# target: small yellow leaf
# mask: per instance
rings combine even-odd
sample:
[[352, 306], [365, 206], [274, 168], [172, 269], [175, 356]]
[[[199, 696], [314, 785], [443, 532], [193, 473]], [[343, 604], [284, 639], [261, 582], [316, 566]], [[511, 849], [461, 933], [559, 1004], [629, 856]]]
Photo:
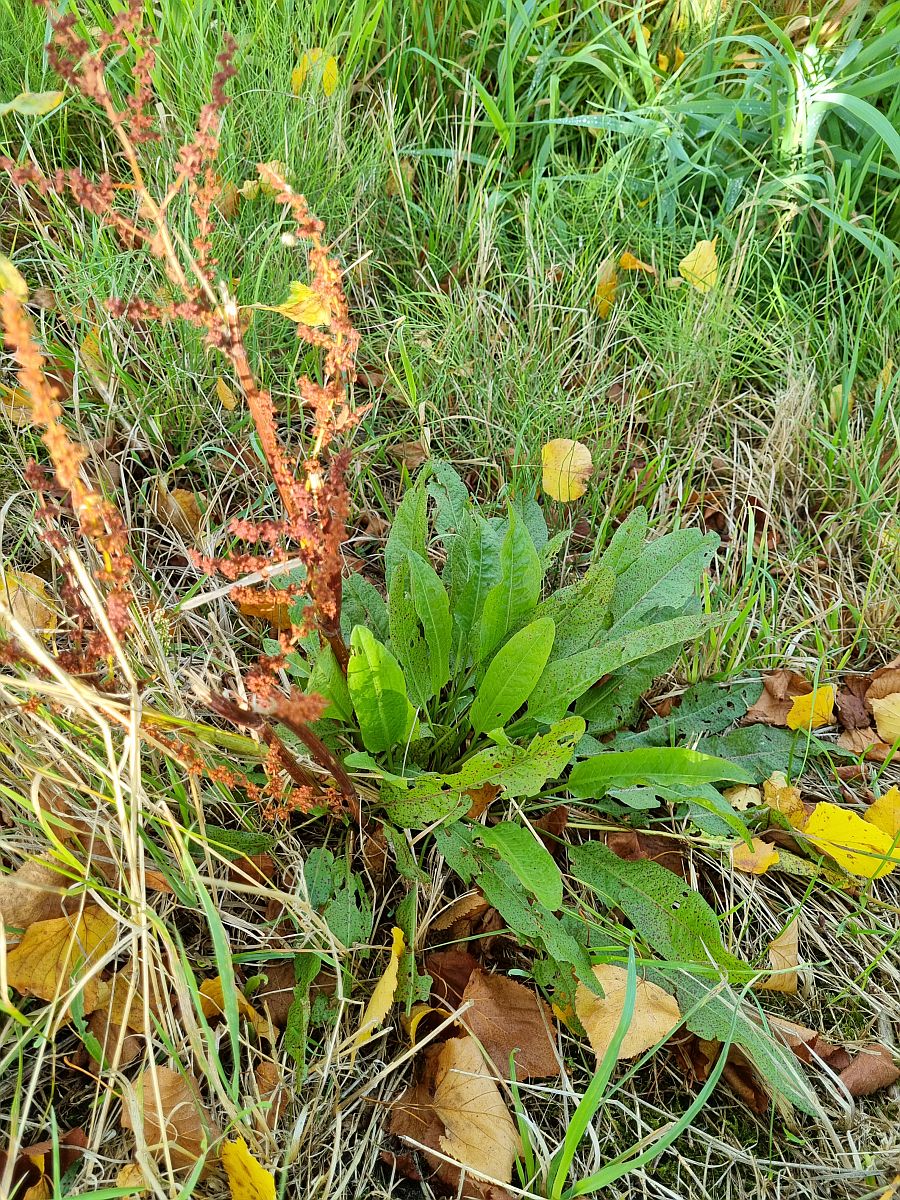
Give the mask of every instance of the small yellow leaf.
[[20, 428], [33, 424], [34, 419], [32, 402], [28, 394], [18, 387], [7, 387], [0, 385], [0, 408], [11, 423]]
[[680, 46], [676, 46], [673, 59], [674, 63], [674, 70], [678, 70], [685, 61], [685, 55]]
[[86, 335], [80, 344], [80, 356], [86, 370], [93, 381], [105, 387], [109, 379], [109, 368], [104, 357], [100, 341], [100, 336], [98, 327], [93, 327]]
[[900, 691], [881, 698], [871, 698], [869, 701], [874, 715], [875, 723], [880, 739], [891, 746], [900, 739]]
[[797, 969], [799, 958], [799, 916], [796, 916], [769, 945], [769, 965], [774, 974], [756, 985], [761, 990], [777, 991], [788, 994], [794, 994], [798, 991], [799, 975]]
[[805, 826], [804, 833], [819, 850], [827, 854], [851, 874], [868, 878], [881, 878], [895, 869], [897, 852], [893, 845], [894, 839], [873, 823], [866, 821], [856, 813], [828, 802], [821, 802], [816, 805]]
[[48, 113], [60, 105], [64, 97], [64, 91], [47, 91], [38, 93], [22, 92], [11, 101], [0, 104], [0, 117], [12, 112], [27, 116], [40, 116]]
[[321, 63], [321, 83], [324, 94], [329, 97], [335, 92], [339, 79], [339, 70], [337, 61], [334, 56], [325, 56], [325, 51], [320, 47], [316, 47], [303, 53], [297, 66], [291, 74], [291, 87], [294, 94], [299, 95], [312, 69]]
[[116, 1177], [116, 1186], [120, 1188], [129, 1188], [133, 1194], [142, 1194], [150, 1191], [150, 1185], [146, 1180], [144, 1171], [137, 1162], [130, 1162], [120, 1169]]
[[250, 1152], [243, 1138], [239, 1137], [236, 1141], [223, 1143], [220, 1154], [222, 1164], [228, 1179], [232, 1200], [275, 1200], [276, 1192], [274, 1175], [259, 1164]]
[[762, 793], [758, 787], [746, 785], [737, 785], [724, 790], [723, 795], [736, 811], [744, 811], [750, 808], [762, 806]]
[[893, 839], [900, 837], [900, 789], [895, 785], [871, 804], [864, 815], [864, 819], [877, 827]]
[[[91, 967], [113, 946], [117, 924], [115, 918], [98, 906], [88, 906], [79, 917], [68, 916], [37, 922], [29, 926], [18, 945], [7, 956], [8, 983], [19, 992], [50, 1001], [86, 976]], [[109, 994], [108, 986], [95, 977], [87, 980], [82, 989], [85, 1016], [95, 1010]]]
[[0, 292], [12, 292], [16, 299], [23, 303], [28, 300], [28, 286], [24, 278], [12, 262], [0, 253]]
[[154, 483], [150, 498], [151, 508], [158, 521], [187, 539], [194, 539], [200, 531], [204, 519], [197, 493], [181, 488], [169, 489], [165, 476], [158, 476]]
[[835, 690], [833, 686], [827, 685], [816, 688], [808, 694], [794, 697], [791, 708], [786, 717], [786, 724], [791, 730], [806, 729], [816, 729], [832, 723], [835, 698]]
[[716, 253], [716, 239], [698, 241], [692, 250], [679, 262], [679, 272], [683, 279], [699, 292], [708, 293], [715, 285], [718, 278], [718, 261]]
[[732, 865], [735, 870], [756, 875], [762, 875], [771, 867], [778, 863], [780, 855], [778, 849], [758, 837], [754, 837], [750, 848], [742, 840], [734, 845], [731, 852]]
[[597, 282], [593, 299], [593, 304], [601, 319], [607, 318], [613, 306], [618, 278], [614, 261], [609, 259], [602, 264], [598, 273]]
[[588, 448], [582, 443], [568, 439], [554, 439], [542, 446], [542, 486], [545, 493], [554, 499], [564, 502], [570, 502], [583, 496], [587, 489], [587, 481], [593, 469], [592, 459]]
[[28, 572], [5, 571], [5, 588], [0, 589], [0, 603], [8, 606], [13, 616], [32, 633], [45, 635], [54, 631], [57, 624], [56, 612], [51, 605], [51, 598], [45, 583], [41, 578]]
[[288, 297], [279, 305], [271, 306], [273, 310], [298, 323], [309, 326], [328, 325], [331, 316], [330, 308], [314, 289], [301, 282], [293, 281], [289, 285]]
[[255, 179], [248, 179], [243, 182], [241, 186], [237, 189], [239, 195], [244, 199], [251, 201], [256, 200], [259, 196], [261, 192], [261, 185], [259, 180]]
[[228, 411], [232, 411], [238, 406], [238, 399], [224, 380], [222, 376], [218, 376], [216, 380], [216, 390], [218, 398], [223, 407]]
[[659, 70], [663, 73], [668, 73], [670, 62], [668, 55], [660, 51], [657, 57], [657, 62]]
[[799, 788], [789, 784], [784, 774], [776, 771], [763, 783], [763, 797], [764, 803], [782, 814], [794, 828], [803, 828], [807, 819], [807, 813], [800, 796]]
[[[220, 975], [203, 981], [199, 989], [201, 998], [200, 1003], [201, 1011], [207, 1019], [222, 1015], [225, 1011], [224, 989], [225, 985]], [[233, 983], [229, 985], [235, 990], [238, 1013], [247, 1019], [260, 1037], [269, 1037], [269, 1026], [241, 991]]]
[[622, 270], [631, 271], [641, 271], [655, 276], [657, 273], [656, 269], [650, 264], [644, 262], [629, 252], [624, 252], [620, 257], [619, 262], [619, 266]]
[[[603, 1058], [616, 1032], [624, 1010], [627, 972], [614, 964], [598, 964], [592, 971], [602, 987], [605, 996], [599, 997], [579, 981], [575, 997], [575, 1011], [588, 1036], [589, 1041], [599, 1061]], [[618, 1060], [633, 1058], [660, 1042], [681, 1023], [681, 1013], [676, 1000], [656, 984], [639, 977], [632, 1019], [617, 1054]]]
[[352, 1045], [354, 1050], [370, 1040], [376, 1028], [381, 1025], [390, 1010], [398, 984], [399, 961], [404, 949], [404, 936], [401, 929], [394, 927], [392, 931], [393, 940], [390, 959], [387, 968], [377, 984], [368, 1002], [359, 1027], [354, 1037]]

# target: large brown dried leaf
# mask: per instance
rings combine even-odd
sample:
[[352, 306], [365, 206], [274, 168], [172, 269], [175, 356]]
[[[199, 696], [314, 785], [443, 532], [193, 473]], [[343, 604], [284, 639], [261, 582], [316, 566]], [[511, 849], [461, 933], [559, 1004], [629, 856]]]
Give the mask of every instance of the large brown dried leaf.
[[892, 756], [892, 746], [880, 740], [874, 727], [868, 726], [864, 728], [849, 729], [842, 732], [837, 741], [838, 746], [858, 755], [864, 755], [868, 761], [883, 763], [888, 761]]
[[465, 918], [475, 919], [483, 914], [489, 906], [480, 892], [471, 892], [459, 897], [450, 904], [448, 908], [430, 923], [429, 931], [443, 931], [451, 929], [457, 922]]
[[491, 1077], [478, 1045], [472, 1037], [451, 1038], [442, 1045], [436, 1062], [434, 1096], [435, 1112], [445, 1128], [439, 1140], [441, 1149], [464, 1166], [503, 1182], [511, 1181], [514, 1162], [521, 1153], [520, 1138], [496, 1081]]
[[[605, 993], [601, 998], [579, 981], [575, 997], [575, 1010], [599, 1062], [603, 1058], [613, 1039], [624, 1012], [627, 972], [614, 964], [597, 964], [592, 971]], [[634, 1009], [627, 1031], [616, 1056], [620, 1060], [633, 1058], [654, 1046], [680, 1025], [682, 1018], [677, 1001], [655, 983], [638, 978]]]
[[900, 667], [890, 666], [873, 672], [869, 679], [869, 685], [865, 693], [867, 702], [871, 705], [872, 701], [885, 699], [900, 692]]
[[838, 693], [836, 703], [839, 721], [845, 730], [866, 729], [871, 723], [871, 709], [867, 704], [865, 696], [870, 681], [869, 676], [856, 674], [844, 676], [843, 684]]
[[900, 1071], [890, 1050], [882, 1044], [875, 1044], [863, 1048], [858, 1052], [851, 1063], [840, 1072], [841, 1081], [852, 1096], [857, 1097], [867, 1095], [896, 1083], [900, 1076]]
[[432, 977], [432, 1002], [451, 1010], [458, 1008], [462, 1002], [463, 995], [473, 972], [478, 966], [478, 962], [467, 950], [452, 948], [427, 955], [424, 962], [425, 973]]
[[[74, 915], [36, 922], [29, 927], [19, 944], [7, 956], [8, 983], [22, 994], [33, 995], [49, 1001], [88, 974], [90, 968], [114, 945], [117, 921], [99, 906], [91, 906], [84, 909], [79, 918]], [[82, 991], [84, 1014], [90, 1014], [104, 1001], [109, 987], [95, 977], [86, 981]]]
[[742, 720], [742, 724], [762, 723], [774, 726], [785, 726], [795, 698], [810, 694], [813, 689], [810, 683], [794, 671], [783, 669], [768, 673], [764, 678], [762, 695], [750, 708]]
[[[54, 1142], [48, 1139], [19, 1149], [12, 1167], [9, 1192], [5, 1194], [8, 1200], [47, 1200], [54, 1195]], [[82, 1128], [75, 1128], [62, 1133], [58, 1139], [59, 1176], [61, 1177], [83, 1157], [89, 1142]], [[7, 1151], [0, 1151], [0, 1177], [4, 1176], [10, 1163]]]
[[623, 860], [630, 861], [646, 860], [655, 862], [683, 878], [686, 876], [686, 868], [678, 840], [673, 838], [634, 830], [617, 830], [607, 833], [606, 842], [609, 849]]
[[9, 876], [0, 878], [0, 924], [10, 929], [26, 929], [33, 923], [60, 917], [63, 913], [63, 893], [70, 880], [55, 867], [50, 859], [40, 859], [25, 863]]
[[548, 1007], [533, 991], [507, 976], [490, 974], [478, 968], [472, 972], [462, 997], [464, 1001], [473, 1001], [473, 1006], [463, 1014], [462, 1021], [471, 1034], [478, 1040], [502, 1078], [509, 1078], [510, 1056], [515, 1051], [515, 1079], [556, 1077], [561, 1069], [553, 1042], [554, 1019]]
[[[151, 1156], [164, 1161], [167, 1150], [173, 1167], [177, 1170], [190, 1168], [219, 1133], [200, 1098], [199, 1086], [193, 1077], [155, 1064], [139, 1075], [134, 1085], [142, 1136]], [[124, 1107], [121, 1122], [125, 1129], [135, 1129], [129, 1107]]]

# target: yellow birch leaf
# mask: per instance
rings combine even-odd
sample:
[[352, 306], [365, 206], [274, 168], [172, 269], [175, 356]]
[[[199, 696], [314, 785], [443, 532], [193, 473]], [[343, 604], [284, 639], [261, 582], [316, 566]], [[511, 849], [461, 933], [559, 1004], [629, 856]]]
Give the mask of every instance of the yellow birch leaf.
[[93, 381], [105, 387], [110, 375], [108, 366], [105, 360], [100, 342], [99, 328], [93, 327], [86, 335], [79, 346], [80, 356], [86, 370]]
[[221, 1148], [220, 1155], [222, 1164], [228, 1179], [232, 1200], [275, 1200], [276, 1192], [274, 1176], [259, 1163], [250, 1152], [243, 1138], [239, 1137], [235, 1142], [225, 1142]]
[[279, 305], [271, 306], [271, 310], [278, 312], [299, 324], [314, 326], [329, 324], [330, 318], [330, 308], [314, 289], [301, 282], [293, 281], [289, 285], [288, 297]]
[[0, 589], [0, 602], [8, 606], [11, 613], [30, 633], [37, 635], [47, 635], [55, 630], [57, 623], [57, 616], [51, 604], [50, 594], [44, 581], [36, 575], [22, 571], [5, 571], [5, 589]]
[[387, 968], [377, 984], [368, 1002], [359, 1027], [354, 1037], [352, 1045], [354, 1050], [370, 1040], [376, 1028], [381, 1025], [391, 1008], [398, 983], [399, 961], [404, 949], [404, 936], [401, 929], [395, 927], [391, 930], [393, 939], [390, 958]]
[[514, 1161], [522, 1152], [521, 1141], [498, 1086], [475, 1039], [469, 1036], [448, 1039], [441, 1048], [435, 1069], [434, 1111], [444, 1126], [444, 1132], [439, 1138], [440, 1147], [447, 1155], [475, 1171], [505, 1182], [511, 1181]]
[[828, 802], [821, 802], [816, 805], [803, 831], [817, 849], [828, 855], [851, 874], [867, 878], [880, 878], [892, 872], [897, 864], [897, 852], [893, 845], [894, 839], [882, 829], [851, 811]]
[[28, 298], [28, 286], [24, 278], [12, 262], [0, 253], [0, 292], [10, 291], [23, 304]]
[[700, 240], [689, 253], [679, 262], [679, 272], [682, 278], [696, 290], [704, 294], [712, 290], [718, 280], [718, 261], [716, 253], [716, 245], [718, 238], [710, 240]]
[[799, 959], [799, 916], [788, 923], [784, 930], [769, 944], [769, 965], [774, 974], [756, 985], [759, 990], [777, 991], [787, 994], [797, 994], [799, 979], [797, 968]]
[[297, 67], [293, 71], [291, 77], [291, 87], [294, 94], [299, 95], [312, 69], [322, 62], [321, 71], [321, 85], [326, 96], [331, 96], [336, 89], [339, 79], [339, 70], [337, 61], [334, 56], [325, 56], [325, 52], [320, 46], [304, 52], [301, 57]]
[[873, 698], [869, 700], [874, 715], [875, 723], [880, 739], [891, 746], [900, 739], [900, 693], [893, 693], [883, 698]]
[[657, 57], [658, 68], [663, 73], [667, 73], [669, 69], [670, 61], [668, 56], [664, 52], [660, 51]]
[[750, 848], [742, 841], [738, 842], [732, 847], [731, 854], [732, 867], [737, 871], [758, 875], [762, 875], [771, 867], [778, 863], [780, 855], [777, 848], [758, 837], [754, 837]]
[[[208, 1019], [224, 1014], [225, 1010], [224, 989], [225, 985], [220, 974], [206, 980], [199, 986], [201, 1012]], [[233, 983], [229, 985], [236, 993], [237, 1006], [239, 1014], [247, 1019], [260, 1037], [269, 1037], [269, 1028], [265, 1019], [260, 1015], [242, 992]]]
[[218, 398], [223, 407], [228, 411], [232, 411], [238, 406], [238, 400], [234, 393], [226, 383], [221, 375], [216, 378], [216, 390]]
[[64, 91], [50, 91], [35, 93], [25, 91], [21, 93], [9, 102], [0, 103], [0, 118], [10, 112], [14, 112], [26, 116], [40, 116], [48, 113], [60, 105], [64, 97]]
[[642, 261], [629, 252], [625, 252], [620, 256], [619, 263], [620, 269], [630, 271], [641, 271], [655, 276], [657, 273], [656, 269], [652, 265]]
[[613, 306], [618, 278], [614, 261], [609, 259], [600, 267], [593, 299], [594, 306], [601, 319], [607, 318]]
[[591, 454], [584, 444], [568, 439], [554, 439], [542, 446], [542, 486], [545, 493], [557, 501], [570, 502], [584, 495], [587, 489], [587, 481], [593, 469]]
[[[575, 996], [575, 1010], [599, 1062], [604, 1056], [616, 1032], [624, 1010], [627, 974], [623, 968], [610, 964], [599, 964], [592, 969], [603, 990], [605, 996], [599, 997], [579, 981]], [[681, 1023], [682, 1017], [676, 1000], [656, 984], [640, 978], [637, 982], [635, 1004], [630, 1024], [617, 1054], [617, 1060], [633, 1058], [660, 1042]]]
[[808, 694], [794, 697], [791, 708], [786, 717], [786, 724], [791, 730], [806, 729], [816, 729], [832, 723], [835, 698], [835, 690], [833, 686], [827, 685], [816, 688]]
[[196, 493], [182, 488], [169, 489], [164, 476], [160, 476], [155, 480], [150, 499], [153, 512], [159, 522], [175, 531], [188, 540], [195, 538], [200, 531], [203, 521], [203, 513]]
[[864, 815], [864, 819], [872, 824], [894, 839], [900, 837], [900, 789], [895, 785], [871, 804]]
[[[86, 976], [92, 966], [113, 946], [117, 924], [115, 918], [98, 906], [88, 906], [77, 919], [74, 915], [36, 922], [29, 926], [18, 945], [9, 952], [7, 959], [8, 983], [18, 992], [50, 1001]], [[87, 981], [82, 990], [85, 1016], [95, 1010], [108, 995], [108, 986], [95, 977]]]
[[676, 46], [673, 58], [674, 66], [674, 70], [677, 71], [685, 61], [685, 55], [680, 46]]
[[788, 783], [785, 775], [781, 772], [775, 772], [763, 784], [763, 799], [765, 804], [781, 813], [794, 828], [802, 829], [807, 819], [807, 813], [800, 796], [799, 788]]

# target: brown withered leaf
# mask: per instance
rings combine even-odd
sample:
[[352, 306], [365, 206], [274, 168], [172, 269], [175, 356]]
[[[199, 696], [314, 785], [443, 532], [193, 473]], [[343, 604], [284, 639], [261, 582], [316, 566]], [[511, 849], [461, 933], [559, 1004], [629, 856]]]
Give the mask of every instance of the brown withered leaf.
[[900, 667], [889, 666], [873, 672], [869, 677], [869, 685], [865, 693], [866, 699], [871, 706], [872, 701], [883, 700], [900, 692]]
[[[190, 1169], [218, 1135], [218, 1131], [200, 1097], [199, 1086], [193, 1076], [155, 1064], [140, 1073], [133, 1086], [143, 1137], [151, 1156], [163, 1161], [167, 1151], [175, 1170]], [[125, 1129], [135, 1130], [131, 1108], [125, 1104], [120, 1121]]]
[[836, 704], [839, 722], [845, 730], [864, 729], [871, 725], [872, 717], [871, 709], [866, 702], [865, 694], [869, 685], [870, 677], [866, 675], [853, 674], [845, 676], [837, 695]]
[[770, 943], [768, 953], [770, 969], [776, 973], [759, 982], [756, 986], [761, 990], [777, 991], [788, 994], [797, 994], [799, 979], [798, 967], [799, 959], [799, 938], [800, 920], [799, 915], [788, 923], [784, 930]]
[[874, 727], [869, 726], [864, 728], [848, 729], [841, 733], [837, 741], [838, 746], [858, 755], [864, 755], [867, 761], [882, 763], [886, 762], [892, 757], [892, 746], [885, 742], [881, 741]]
[[8, 940], [16, 940], [10, 935], [13, 929], [26, 929], [35, 922], [49, 920], [63, 915], [63, 893], [70, 881], [68, 877], [60, 872], [49, 858], [43, 858], [26, 862], [10, 875], [0, 878], [0, 923], [6, 927]]
[[[115, 941], [117, 921], [99, 906], [88, 906], [79, 916], [73, 915], [36, 922], [30, 925], [18, 945], [9, 953], [7, 961], [8, 982], [17, 992], [50, 1000], [84, 978], [92, 966], [111, 949]], [[104, 1002], [108, 991], [108, 986], [95, 977], [86, 981], [82, 990], [84, 1013], [88, 1015]]]
[[650, 860], [685, 879], [686, 869], [678, 839], [634, 830], [617, 830], [606, 833], [606, 843], [608, 848], [620, 858], [627, 861]]
[[774, 726], [785, 727], [795, 698], [810, 694], [813, 689], [812, 684], [792, 670], [780, 669], [766, 674], [763, 683], [763, 690], [758, 700], [748, 710], [741, 724], [763, 723]]
[[[619, 1026], [624, 1010], [627, 981], [627, 972], [621, 967], [609, 963], [593, 966], [593, 972], [604, 992], [602, 998], [589, 990], [582, 982], [578, 983], [575, 998], [575, 1012], [599, 1061], [603, 1059]], [[679, 1026], [682, 1019], [677, 1000], [654, 983], [638, 978], [634, 1009], [628, 1029], [618, 1051], [617, 1058], [621, 1060], [633, 1058], [654, 1046]]]
[[111, 1021], [105, 1009], [98, 1009], [87, 1018], [88, 1029], [101, 1048], [102, 1060], [91, 1058], [91, 1063], [94, 1070], [107, 1066], [113, 1069], [118, 1069], [131, 1063], [140, 1055], [144, 1041], [139, 1035], [129, 1032], [122, 1033], [122, 1026]]
[[559, 844], [567, 824], [569, 812], [568, 806], [563, 804], [556, 806], [539, 818], [532, 821], [532, 827], [539, 835], [551, 854], [564, 854], [564, 847]]
[[267, 1013], [275, 1026], [281, 1029], [285, 1026], [293, 1000], [296, 978], [293, 960], [282, 960], [267, 964], [259, 964], [257, 968], [259, 974], [264, 974], [268, 979], [253, 995], [254, 1004], [262, 1011]]
[[438, 932], [451, 929], [459, 920], [481, 915], [489, 907], [481, 892], [471, 892], [459, 897], [455, 900], [435, 919], [429, 924], [429, 930]]
[[197, 493], [181, 488], [170, 489], [164, 476], [160, 476], [153, 482], [150, 498], [151, 509], [157, 521], [162, 525], [173, 530], [189, 541], [195, 539], [201, 530], [204, 518], [205, 499]]
[[234, 992], [239, 1015], [245, 1017], [254, 1029], [259, 1037], [269, 1037], [269, 1029], [266, 1020], [259, 1014], [234, 981], [225, 982], [220, 975], [204, 981], [199, 987], [201, 1011], [208, 1020], [226, 1014], [225, 995], [226, 988]]
[[407, 468], [410, 473], [414, 473], [430, 455], [430, 448], [421, 440], [398, 443], [387, 447], [388, 454]]
[[500, 793], [502, 787], [488, 782], [477, 788], [467, 790], [465, 794], [471, 799], [471, 804], [466, 816], [471, 820], [476, 820], [481, 817], [490, 805]]
[[259, 1109], [264, 1110], [263, 1124], [270, 1129], [275, 1129], [287, 1106], [290, 1097], [280, 1067], [276, 1062], [265, 1060], [257, 1065], [254, 1071], [254, 1077], [260, 1103]]
[[892, 1086], [900, 1077], [900, 1070], [891, 1051], [882, 1044], [873, 1044], [862, 1049], [856, 1054], [851, 1063], [840, 1072], [841, 1081], [853, 1097], [869, 1095], [885, 1087]]
[[477, 967], [471, 974], [462, 996], [463, 1002], [472, 1001], [474, 1005], [462, 1015], [461, 1020], [467, 1030], [476, 1038], [492, 1061], [501, 1078], [509, 1078], [510, 1056], [514, 1051], [515, 1079], [556, 1077], [561, 1070], [554, 1044], [555, 1021], [548, 1007], [530, 988], [506, 976], [488, 973]]
[[[760, 1116], [768, 1111], [771, 1101], [759, 1075], [737, 1046], [731, 1045], [721, 1079], [749, 1109]], [[706, 1082], [722, 1051], [722, 1043], [701, 1039], [693, 1034], [680, 1035], [671, 1044], [690, 1084]]]
[[[54, 1144], [52, 1140], [45, 1140], [19, 1149], [12, 1167], [9, 1191], [5, 1194], [6, 1200], [48, 1200], [57, 1193], [54, 1184]], [[58, 1143], [59, 1179], [82, 1158], [89, 1141], [82, 1128], [73, 1128], [59, 1135]], [[4, 1176], [9, 1166], [9, 1152], [0, 1151], [0, 1177]]]
[[228, 876], [231, 881], [245, 884], [249, 882], [258, 883], [270, 883], [275, 876], [275, 863], [270, 855], [263, 853], [255, 855], [241, 855], [229, 865]]
[[440, 1005], [452, 1011], [459, 1007], [471, 976], [478, 967], [478, 963], [472, 954], [463, 949], [455, 947], [426, 955], [424, 962], [425, 973], [432, 977], [432, 1002]]
[[515, 1159], [522, 1153], [520, 1137], [496, 1081], [492, 1076], [474, 1037], [450, 1038], [442, 1045], [436, 1059], [434, 1085], [434, 1109], [445, 1130], [439, 1138], [440, 1149], [465, 1167], [503, 1182], [511, 1181]]

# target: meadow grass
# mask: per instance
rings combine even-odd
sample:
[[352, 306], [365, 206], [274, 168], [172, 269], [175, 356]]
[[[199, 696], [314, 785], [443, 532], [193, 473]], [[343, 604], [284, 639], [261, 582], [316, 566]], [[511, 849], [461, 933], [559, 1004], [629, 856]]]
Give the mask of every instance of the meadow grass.
[[[357, 436], [353, 553], [376, 570], [385, 526], [408, 479], [401, 447], [419, 440], [452, 462], [483, 497], [531, 493], [540, 479], [540, 446], [551, 437], [581, 438], [593, 451], [594, 479], [581, 509], [548, 508], [583, 557], [583, 519], [603, 538], [638, 502], [648, 505], [655, 528], [708, 523], [724, 536], [704, 601], [729, 616], [682, 660], [671, 686], [791, 663], [811, 673], [880, 664], [897, 652], [900, 525], [897, 145], [897, 4], [845, 6], [832, 32], [825, 13], [690, 1], [627, 7], [533, 2], [158, 0], [147, 12], [161, 43], [155, 83], [166, 125], [161, 162], [194, 124], [226, 29], [238, 38], [240, 69], [223, 133], [222, 176], [239, 187], [260, 161], [281, 160], [333, 237], [363, 342], [357, 400], [372, 405]], [[183, 1004], [162, 1005], [159, 1033], [175, 1059], [191, 1060], [227, 1121], [251, 1129], [283, 1195], [397, 1195], [377, 1167], [380, 1112], [398, 1092], [402, 1057], [354, 1066], [340, 1043], [359, 1015], [360, 999], [338, 995], [338, 1020], [315, 1041], [309, 1078], [294, 1098], [284, 1139], [254, 1115], [257, 1083], [235, 1021], [212, 1028], [192, 1005], [200, 978], [228, 966], [230, 942], [247, 974], [276, 962], [285, 945], [266, 907], [277, 899], [294, 948], [316, 950], [361, 982], [378, 973], [379, 955], [342, 949], [298, 890], [226, 870], [206, 824], [260, 830], [260, 817], [220, 787], [203, 788], [159, 763], [115, 752], [112, 730], [135, 719], [124, 701], [90, 712], [77, 682], [46, 679], [41, 698], [70, 705], [81, 719], [44, 710], [8, 721], [1, 764], [5, 856], [66, 855], [40, 797], [61, 788], [78, 796], [101, 844], [115, 848], [128, 882], [117, 895], [141, 899], [145, 855], [177, 863], [182, 892], [144, 911], [126, 951], [157, 965]], [[144, 711], [200, 721], [201, 740], [224, 736], [195, 713], [188, 693], [195, 674], [232, 674], [257, 648], [261, 629], [223, 601], [179, 609], [202, 589], [181, 533], [156, 519], [151, 490], [158, 475], [204, 496], [200, 549], [221, 552], [229, 517], [268, 514], [273, 500], [247, 411], [224, 409], [216, 394], [217, 364], [185, 328], [127, 326], [102, 312], [103, 297], [152, 294], [164, 281], [91, 219], [50, 197], [46, 210], [0, 183], [0, 244], [33, 286], [52, 289], [56, 302], [38, 315], [41, 340], [73, 374], [71, 417], [128, 516], [144, 588], [158, 606], [142, 627], [140, 674]], [[679, 1197], [873, 1195], [895, 1144], [890, 1100], [840, 1113], [844, 1126], [798, 1131], [751, 1117], [722, 1089], [669, 1156], [620, 1183], [621, 1196]], [[861, 1040], [897, 1020], [895, 908], [825, 888], [806, 899], [809, 1024]], [[260, 196], [221, 223], [216, 249], [244, 304], [278, 304], [296, 273], [296, 258], [278, 237], [276, 207]], [[685, 1085], [671, 1063], [655, 1059], [613, 1091], [578, 1162], [584, 1176], [684, 1107]], [[52, 1110], [52, 1072], [81, 1047], [71, 1030], [56, 1043], [10, 1019], [0, 1040], [0, 1072], [13, 1140], [26, 1144]], [[729, 918], [732, 950], [757, 956], [801, 897], [794, 881], [734, 877], [700, 842], [694, 854]], [[77, 97], [43, 118], [0, 123], [0, 148], [25, 161], [102, 166], [110, 151], [105, 130]], [[40, 447], [34, 430], [10, 424], [1, 457], [3, 558], [9, 567], [32, 569], [42, 561], [21, 470]], [[0, 98], [54, 86], [44, 59], [45, 15], [16, 0], [0, 0]], [[523, 1087], [536, 1158], [546, 1164], [590, 1069], [583, 1046], [565, 1035], [574, 1083]], [[109, 1187], [131, 1145], [110, 1119], [112, 1099], [96, 1081], [69, 1102], [64, 1120], [87, 1125], [94, 1147], [85, 1186]], [[289, 383], [303, 368], [304, 349], [275, 315], [256, 310], [247, 341], [288, 422], [299, 420]], [[721, 283], [709, 294], [665, 286], [697, 239], [718, 237]], [[603, 318], [593, 299], [602, 264], [628, 250], [658, 272], [622, 274], [614, 309]], [[327, 97], [314, 74], [296, 97], [290, 75], [304, 50], [317, 45], [338, 57], [340, 85]], [[281, 879], [297, 878], [308, 842], [322, 832], [297, 820], [272, 849]], [[427, 859], [419, 911], [432, 913], [445, 901], [439, 863]], [[857, 102], [815, 107], [815, 88], [873, 104], [888, 132]], [[4, 678], [3, 704], [17, 713], [29, 689]], [[81, 0], [86, 26], [105, 20], [106, 0]], [[233, 754], [254, 765], [257, 743], [233, 734]], [[353, 831], [330, 835], [335, 854], [355, 851]], [[87, 359], [83, 338], [97, 329], [102, 362]]]

